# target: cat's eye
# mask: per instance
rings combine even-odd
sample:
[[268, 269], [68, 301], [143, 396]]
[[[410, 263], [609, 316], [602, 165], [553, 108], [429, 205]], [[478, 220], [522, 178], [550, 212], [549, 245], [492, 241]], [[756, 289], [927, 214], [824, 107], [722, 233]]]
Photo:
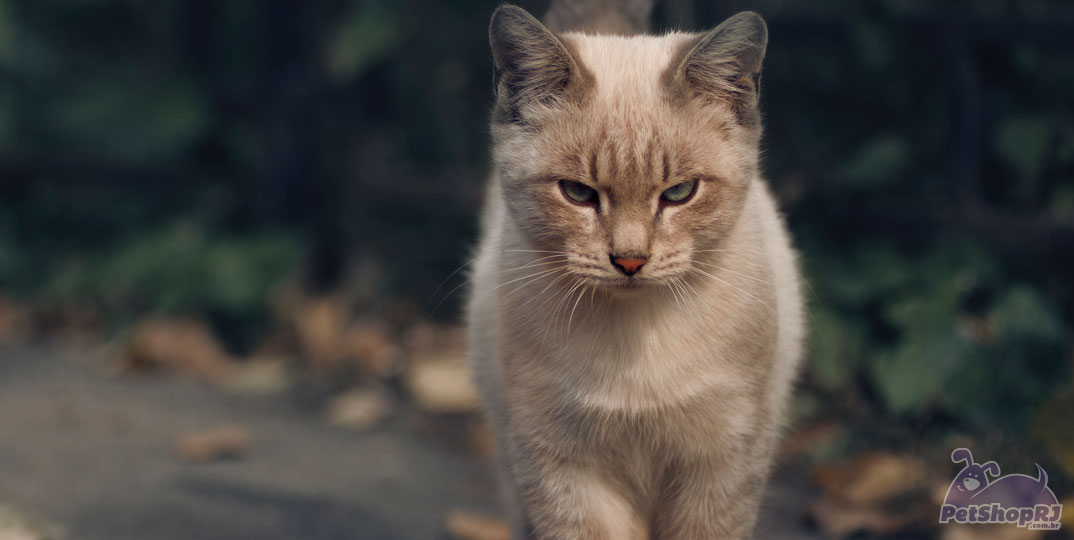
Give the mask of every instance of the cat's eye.
[[696, 191], [697, 185], [697, 179], [677, 184], [663, 191], [660, 196], [661, 200], [673, 203], [683, 203], [690, 199]]
[[573, 202], [580, 204], [595, 204], [597, 201], [597, 191], [583, 183], [565, 180], [561, 180], [560, 183], [561, 190], [566, 197]]

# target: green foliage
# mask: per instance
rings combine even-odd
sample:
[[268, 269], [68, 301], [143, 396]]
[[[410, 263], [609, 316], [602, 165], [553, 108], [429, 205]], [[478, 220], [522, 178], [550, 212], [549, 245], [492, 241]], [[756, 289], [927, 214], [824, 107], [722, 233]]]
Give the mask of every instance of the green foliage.
[[859, 322], [841, 316], [838, 312], [826, 307], [817, 307], [811, 314], [809, 321], [812, 332], [811, 343], [811, 374], [817, 384], [829, 391], [849, 385], [865, 353], [863, 339], [865, 333]]
[[[253, 0], [63, 1], [0, 0], [0, 291], [53, 302], [89, 302], [120, 323], [148, 312], [198, 313], [251, 325], [266, 315], [266, 291], [302, 264], [316, 285], [334, 287], [354, 259], [387, 269], [385, 293], [423, 305], [470, 247], [488, 161], [486, 120], [491, 97], [487, 18], [498, 1], [454, 2], [364, 0], [264, 3]], [[948, 10], [926, 3], [833, 1], [822, 7], [798, 0], [755, 4], [772, 26], [763, 84], [765, 175], [783, 202], [812, 286], [809, 383], [820, 392], [805, 401], [862, 394], [891, 419], [911, 421], [938, 411], [969, 424], [1021, 430], [1070, 379], [1069, 349], [1074, 293], [1070, 223], [1074, 220], [1074, 123], [1068, 89], [1074, 87], [1074, 60], [1055, 20], [1038, 37], [1025, 13], [1045, 13], [1061, 2], [966, 4], [958, 33], [951, 33]], [[725, 2], [692, 2], [699, 26], [712, 26], [730, 13]], [[657, 30], [678, 25], [670, 2], [657, 9]], [[1024, 25], [1017, 43], [1003, 43], [1004, 24]], [[454, 296], [438, 313], [452, 318]], [[546, 2], [520, 2], [538, 14]]]
[[840, 177], [844, 186], [851, 188], [877, 188], [897, 182], [902, 176], [909, 156], [909, 148], [904, 140], [894, 135], [880, 135], [866, 141], [852, 152], [843, 164]]
[[234, 317], [250, 317], [264, 310], [270, 288], [294, 269], [298, 254], [296, 239], [292, 235], [263, 233], [255, 235], [216, 237], [193, 225], [181, 224], [141, 232], [123, 240], [111, 248], [82, 259], [67, 262], [45, 287], [43, 293], [46, 297], [87, 299], [109, 313], [142, 312], [180, 313], [198, 310], [222, 313]]
[[170, 161], [182, 156], [203, 134], [208, 125], [207, 108], [194, 88], [184, 81], [165, 80], [152, 83], [141, 82], [135, 73], [107, 72], [76, 82], [45, 103], [45, 114], [36, 120], [41, 122], [41, 127], [58, 138], [55, 144], [69, 148], [77, 155], [134, 164]]
[[[980, 428], [1018, 433], [1028, 428], [1051, 395], [1071, 385], [1071, 325], [1074, 294], [1070, 223], [1074, 222], [1074, 132], [1069, 131], [1071, 102], [1053, 89], [1074, 82], [1074, 60], [1045, 36], [1008, 43], [987, 40], [972, 21], [957, 36], [922, 23], [935, 15], [926, 9], [910, 16], [893, 3], [839, 4], [850, 20], [822, 40], [781, 36], [775, 25], [766, 64], [765, 85], [769, 139], [766, 157], [773, 185], [798, 197], [787, 207], [813, 289], [809, 382], [824, 395], [861, 394], [892, 420], [919, 423], [937, 415]], [[1006, 9], [966, 11], [966, 19], [1035, 25], [1019, 15], [1015, 2]]]
[[1033, 178], [1037, 175], [1044, 164], [1052, 133], [1049, 124], [1044, 118], [1034, 115], [1017, 115], [1004, 119], [997, 128], [994, 142], [996, 154], [1015, 171], [1022, 180]]
[[951, 380], [946, 390], [948, 407], [956, 413], [984, 425], [995, 423], [1024, 429], [1035, 411], [1062, 381], [1069, 380], [1070, 368], [1064, 360], [1064, 334], [1059, 317], [1048, 301], [1032, 288], [1017, 284], [1008, 288], [992, 307], [985, 319], [990, 326], [989, 333]]
[[329, 73], [340, 80], [348, 80], [360, 74], [379, 57], [383, 57], [397, 45], [401, 37], [399, 26], [392, 18], [393, 14], [383, 7], [374, 2], [366, 2], [360, 7], [356, 7], [352, 13], [343, 18], [334, 33], [325, 57], [326, 67]]
[[13, 20], [6, 0], [0, 0], [0, 66], [7, 66], [12, 60], [15, 54], [14, 49], [14, 43], [15, 41]]
[[1066, 336], [1061, 315], [1035, 287], [1001, 279], [999, 268], [987, 250], [971, 243], [948, 241], [918, 257], [901, 260], [894, 252], [872, 247], [850, 254], [850, 261], [825, 261], [810, 272], [827, 274], [826, 278], [815, 278], [827, 302], [812, 314], [812, 378], [827, 391], [853, 384], [853, 375], [861, 369], [885, 408], [898, 416], [943, 409], [979, 425], [998, 425], [1024, 430], [1035, 411], [1055, 387], [1071, 375], [1063, 356]]

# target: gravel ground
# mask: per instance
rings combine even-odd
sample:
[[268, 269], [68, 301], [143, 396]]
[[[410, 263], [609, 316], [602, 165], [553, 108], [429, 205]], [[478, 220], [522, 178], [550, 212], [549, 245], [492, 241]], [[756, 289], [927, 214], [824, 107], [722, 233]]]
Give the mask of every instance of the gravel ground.
[[[173, 377], [117, 375], [85, 360], [86, 352], [38, 345], [0, 346], [0, 507], [42, 530], [61, 529], [67, 540], [212, 540], [447, 539], [443, 515], [456, 507], [489, 515], [498, 515], [489, 463], [413, 430], [401, 413], [371, 431], [349, 431], [329, 426], [318, 411], [302, 406], [288, 396], [258, 397], [232, 395], [198, 383]], [[799, 516], [810, 496], [796, 471], [780, 471], [767, 504], [759, 537], [786, 540], [810, 540], [816, 537], [801, 529]], [[201, 464], [184, 462], [174, 452], [177, 437], [227, 423], [245, 427], [253, 437], [246, 454], [236, 459]]]

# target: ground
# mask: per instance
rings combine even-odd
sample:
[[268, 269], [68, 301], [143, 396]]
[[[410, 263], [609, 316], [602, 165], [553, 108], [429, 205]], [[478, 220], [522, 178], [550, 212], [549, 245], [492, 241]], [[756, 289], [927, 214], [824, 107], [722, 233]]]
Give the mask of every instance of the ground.
[[[491, 516], [499, 515], [489, 462], [414, 429], [406, 413], [396, 413], [379, 427], [356, 431], [331, 426], [319, 410], [290, 395], [241, 396], [175, 376], [121, 374], [89, 359], [88, 349], [39, 345], [0, 346], [0, 508], [14, 508], [40, 530], [60, 529], [64, 538], [86, 540], [212, 540], [449, 539], [444, 516], [454, 508]], [[759, 538], [802, 540], [817, 538], [802, 528], [800, 516], [812, 496], [795, 470], [780, 470], [766, 505]], [[251, 441], [240, 457], [197, 464], [180, 459], [174, 448], [179, 436], [222, 424], [236, 424], [250, 432]], [[0, 538], [7, 540], [2, 523], [0, 519]]]

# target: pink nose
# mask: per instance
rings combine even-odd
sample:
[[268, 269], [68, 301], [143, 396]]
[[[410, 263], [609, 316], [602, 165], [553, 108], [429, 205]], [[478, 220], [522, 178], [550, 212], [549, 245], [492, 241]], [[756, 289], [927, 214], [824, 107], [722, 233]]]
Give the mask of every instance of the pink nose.
[[613, 257], [612, 256], [612, 263], [627, 275], [632, 275], [639, 271], [642, 266], [646, 263], [647, 258], [643, 257], [627, 258]]

